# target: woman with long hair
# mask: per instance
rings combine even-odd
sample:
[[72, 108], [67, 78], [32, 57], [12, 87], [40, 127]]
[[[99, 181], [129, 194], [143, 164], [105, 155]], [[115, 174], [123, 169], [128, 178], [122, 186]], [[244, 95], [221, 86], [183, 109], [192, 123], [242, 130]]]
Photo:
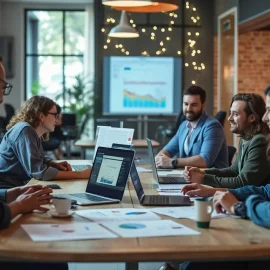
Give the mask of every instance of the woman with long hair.
[[8, 188], [25, 185], [31, 178], [48, 181], [54, 179], [79, 179], [88, 178], [90, 174], [90, 169], [79, 171], [72, 171], [71, 166], [65, 161], [59, 163], [55, 162], [50, 158], [45, 156], [42, 146], [42, 140], [46, 141], [49, 137], [49, 133], [54, 131], [55, 126], [57, 122], [58, 114], [56, 106], [54, 101], [44, 96], [34, 96], [26, 101], [13, 117], [7, 127], [7, 131], [0, 145], [0, 187]]

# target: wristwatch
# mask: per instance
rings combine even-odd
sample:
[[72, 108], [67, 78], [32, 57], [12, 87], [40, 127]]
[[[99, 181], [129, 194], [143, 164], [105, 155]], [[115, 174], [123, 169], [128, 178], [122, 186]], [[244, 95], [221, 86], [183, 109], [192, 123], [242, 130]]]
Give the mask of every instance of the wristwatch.
[[176, 158], [172, 160], [171, 164], [174, 169], [177, 167], [177, 158]]
[[239, 216], [244, 219], [248, 218], [247, 217], [246, 211], [246, 207], [244, 202], [238, 202], [233, 206], [234, 208], [235, 215]]

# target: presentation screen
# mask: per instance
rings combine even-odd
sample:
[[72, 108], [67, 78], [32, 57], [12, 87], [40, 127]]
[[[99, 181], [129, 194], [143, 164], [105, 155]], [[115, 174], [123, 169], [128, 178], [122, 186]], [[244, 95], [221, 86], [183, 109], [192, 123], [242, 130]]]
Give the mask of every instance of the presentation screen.
[[181, 98], [181, 83], [182, 79], [181, 72], [182, 58], [166, 57], [120, 56], [113, 56], [109, 57], [104, 57], [103, 76], [103, 114], [168, 114], [179, 113], [182, 101]]

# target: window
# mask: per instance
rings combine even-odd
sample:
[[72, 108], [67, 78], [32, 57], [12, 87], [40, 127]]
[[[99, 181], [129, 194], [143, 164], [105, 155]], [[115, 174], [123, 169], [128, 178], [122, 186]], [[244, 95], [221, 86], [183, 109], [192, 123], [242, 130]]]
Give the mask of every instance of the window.
[[57, 10], [26, 10], [26, 51], [25, 55], [26, 69], [26, 97], [27, 99], [34, 95], [43, 95], [51, 98], [64, 108], [69, 105], [68, 95], [66, 95], [67, 91], [76, 81], [75, 77], [84, 73], [84, 66], [83, 62], [85, 47], [85, 11]]

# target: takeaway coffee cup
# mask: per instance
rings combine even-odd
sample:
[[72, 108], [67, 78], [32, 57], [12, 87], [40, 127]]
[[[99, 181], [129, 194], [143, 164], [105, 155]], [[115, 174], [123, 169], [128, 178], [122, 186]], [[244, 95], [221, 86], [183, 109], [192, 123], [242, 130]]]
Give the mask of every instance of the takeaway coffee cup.
[[68, 214], [71, 207], [71, 203], [72, 201], [68, 199], [62, 198], [53, 198], [53, 200], [52, 201], [55, 208], [55, 211], [60, 215], [64, 215]]
[[197, 227], [202, 228], [208, 228], [210, 224], [211, 216], [212, 211], [213, 213], [213, 207], [212, 198], [199, 198], [195, 200], [195, 207], [196, 219]]

